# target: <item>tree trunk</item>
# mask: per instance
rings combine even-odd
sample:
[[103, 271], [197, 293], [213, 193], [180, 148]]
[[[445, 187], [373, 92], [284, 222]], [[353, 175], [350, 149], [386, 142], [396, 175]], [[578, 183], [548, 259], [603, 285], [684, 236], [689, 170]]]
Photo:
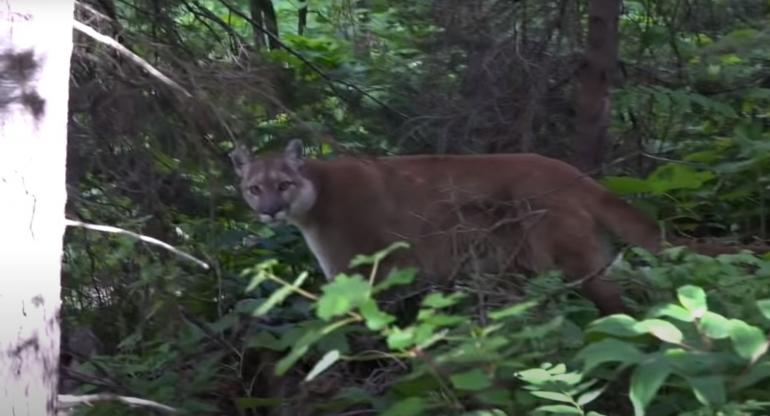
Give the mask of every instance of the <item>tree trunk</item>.
[[618, 24], [620, 8], [620, 0], [588, 0], [588, 33], [583, 62], [578, 77], [576, 134], [578, 139], [577, 150], [577, 165], [585, 171], [595, 171], [601, 167], [606, 149], [608, 129], [611, 117], [610, 87], [616, 66], [618, 51]]
[[[277, 16], [271, 0], [251, 0], [250, 5], [252, 28], [256, 48], [259, 49], [267, 44], [269, 50], [274, 50], [279, 48], [280, 46], [277, 40], [279, 38]], [[268, 36], [265, 32], [269, 33], [273, 36]]]
[[64, 223], [67, 114], [70, 60], [72, 44], [73, 0], [0, 0], [0, 200], [2, 204], [0, 219], [0, 314], [3, 320], [0, 330], [0, 415], [54, 415], [58, 374], [60, 331], [58, 317], [60, 302], [60, 271]]

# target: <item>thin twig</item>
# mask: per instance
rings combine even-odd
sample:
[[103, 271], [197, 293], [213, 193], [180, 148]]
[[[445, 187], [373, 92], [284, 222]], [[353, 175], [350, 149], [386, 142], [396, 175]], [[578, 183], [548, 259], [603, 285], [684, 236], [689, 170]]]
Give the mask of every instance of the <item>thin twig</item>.
[[113, 48], [133, 62], [140, 66], [153, 76], [182, 94], [188, 98], [194, 97], [183, 87], [165, 75], [145, 60], [109, 36], [104, 35], [87, 25], [75, 20], [73, 24], [73, 28], [97, 41]]
[[69, 219], [65, 219], [65, 225], [74, 227], [78, 227], [102, 232], [127, 235], [136, 239], [143, 241], [147, 243], [156, 245], [166, 249], [181, 257], [196, 263], [207, 271], [210, 267], [207, 263], [158, 239], [113, 226], [92, 224]]
[[150, 408], [172, 414], [181, 413], [178, 409], [151, 400], [108, 393], [99, 393], [79, 396], [73, 395], [58, 395], [59, 408], [67, 409], [82, 405], [87, 405], [94, 402], [113, 401], [124, 403], [130, 406], [134, 406]]

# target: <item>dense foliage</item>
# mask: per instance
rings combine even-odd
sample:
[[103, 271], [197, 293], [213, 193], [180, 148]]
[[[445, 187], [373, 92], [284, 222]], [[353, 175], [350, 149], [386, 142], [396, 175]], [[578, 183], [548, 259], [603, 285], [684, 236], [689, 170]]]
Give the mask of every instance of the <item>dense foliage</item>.
[[[63, 388], [71, 392], [107, 392], [150, 399], [195, 414], [384, 414], [388, 415], [455, 414], [475, 415], [552, 414], [750, 415], [770, 413], [770, 360], [767, 355], [770, 314], [770, 261], [748, 255], [705, 257], [674, 248], [659, 258], [632, 249], [617, 266], [636, 315], [598, 318], [594, 308], [554, 274], [496, 286], [473, 278], [460, 283], [454, 292], [425, 296], [415, 322], [403, 322], [378, 306], [375, 296], [387, 285], [406, 285], [415, 278], [415, 270], [399, 270], [382, 283], [354, 274], [326, 283], [297, 232], [289, 227], [268, 228], [258, 223], [237, 194], [226, 154], [237, 140], [263, 150], [282, 146], [289, 138], [302, 137], [315, 155], [532, 151], [570, 160], [579, 144], [574, 135], [576, 76], [586, 38], [586, 1], [220, 0], [95, 0], [79, 2], [76, 19], [115, 39], [176, 82], [188, 95], [153, 76], [127, 55], [77, 32], [71, 86], [68, 181], [70, 218], [121, 227], [166, 241], [210, 263], [210, 270], [129, 237], [71, 228], [66, 237], [63, 282], [65, 353]], [[767, 189], [770, 182], [770, 5], [765, 1], [625, 0], [619, 26], [619, 68], [612, 92], [611, 147], [607, 148], [603, 183], [680, 234], [742, 242], [768, 237]], [[82, 415], [148, 414], [118, 402], [78, 409]], [[365, 253], [360, 262], [379, 262], [385, 253]]]

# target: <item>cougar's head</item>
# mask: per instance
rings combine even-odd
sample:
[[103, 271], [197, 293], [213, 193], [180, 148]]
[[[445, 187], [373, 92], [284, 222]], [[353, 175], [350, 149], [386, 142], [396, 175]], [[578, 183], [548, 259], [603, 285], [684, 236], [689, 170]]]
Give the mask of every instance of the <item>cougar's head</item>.
[[282, 154], [275, 154], [258, 157], [253, 157], [248, 149], [240, 145], [229, 154], [236, 172], [241, 179], [240, 186], [243, 197], [263, 222], [270, 223], [280, 221], [301, 222], [315, 202], [317, 194], [314, 184], [301, 173], [304, 161], [302, 141], [294, 138], [287, 146]]

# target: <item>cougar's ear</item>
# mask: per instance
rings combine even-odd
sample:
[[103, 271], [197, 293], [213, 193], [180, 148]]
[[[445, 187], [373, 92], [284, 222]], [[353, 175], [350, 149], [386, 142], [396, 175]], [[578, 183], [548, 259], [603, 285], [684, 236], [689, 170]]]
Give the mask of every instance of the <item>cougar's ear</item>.
[[235, 148], [229, 155], [235, 171], [238, 176], [241, 177], [243, 176], [243, 168], [251, 159], [251, 153], [245, 146], [241, 144], [237, 144]]
[[290, 163], [296, 168], [302, 165], [304, 159], [303, 144], [300, 139], [292, 139], [287, 145], [284, 151], [284, 156], [286, 160]]

